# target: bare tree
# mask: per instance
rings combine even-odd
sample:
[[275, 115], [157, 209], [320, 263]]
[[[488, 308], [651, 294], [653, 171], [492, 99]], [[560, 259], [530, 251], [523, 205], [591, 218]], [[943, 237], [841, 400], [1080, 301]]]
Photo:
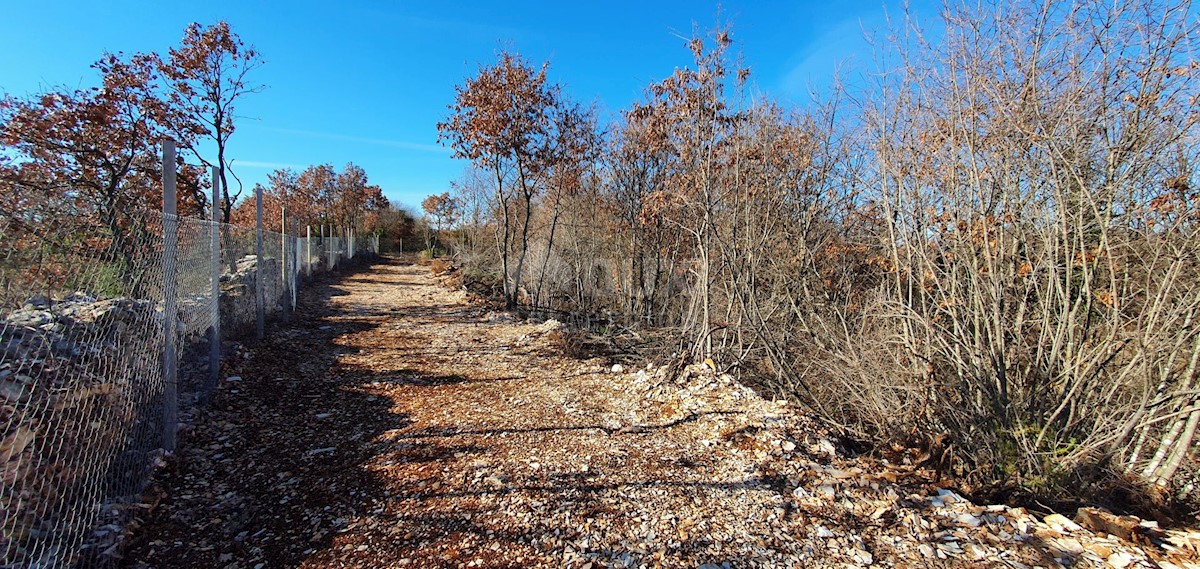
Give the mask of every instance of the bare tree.
[[[925, 429], [952, 432], [971, 453], [966, 465], [984, 477], [1023, 472], [1026, 484], [1054, 489], [1081, 465], [1111, 456], [1151, 478], [1167, 479], [1192, 443], [1196, 420], [1194, 389], [1197, 348], [1191, 328], [1200, 303], [1196, 290], [1196, 228], [1176, 212], [1153, 207], [1190, 192], [1196, 123], [1188, 107], [1196, 95], [1188, 46], [1196, 34], [1185, 7], [1143, 3], [1012, 6], [997, 1], [975, 10], [947, 10], [945, 39], [939, 45], [901, 44], [899, 71], [876, 90], [882, 94], [865, 110], [878, 164], [871, 181], [882, 216], [881, 237], [891, 271], [878, 310], [887, 315], [885, 337], [897, 360], [911, 362], [906, 384], [925, 393], [922, 415], [910, 418]], [[1142, 448], [1157, 436], [1158, 450], [1146, 463]]]
[[728, 162], [742, 117], [737, 111], [729, 107], [726, 90], [731, 79], [741, 85], [749, 75], [747, 69], [729, 69], [729, 49], [733, 42], [727, 29], [718, 28], [712, 32], [709, 45], [700, 37], [693, 37], [688, 43], [697, 69], [678, 69], [671, 77], [651, 86], [652, 110], [661, 113], [671, 157], [668, 166], [667, 187], [648, 196], [647, 209], [673, 225], [692, 239], [694, 252], [693, 267], [695, 286], [691, 295], [692, 303], [687, 324], [694, 339], [691, 351], [701, 359], [713, 354], [712, 334], [716, 331], [712, 289], [720, 261], [715, 259], [717, 218], [726, 196], [738, 190], [737, 164]]

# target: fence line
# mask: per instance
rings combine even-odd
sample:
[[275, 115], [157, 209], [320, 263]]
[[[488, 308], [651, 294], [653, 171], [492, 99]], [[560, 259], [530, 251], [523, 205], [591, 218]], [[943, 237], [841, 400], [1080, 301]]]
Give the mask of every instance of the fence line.
[[[117, 224], [106, 224], [95, 211], [82, 210], [49, 224], [43, 212], [34, 209], [0, 223], [0, 389], [0, 568], [27, 567], [103, 566], [114, 562], [121, 545], [123, 527], [137, 513], [141, 495], [154, 470], [173, 447], [178, 420], [195, 403], [209, 399], [219, 377], [220, 339], [246, 336], [260, 317], [283, 316], [293, 308], [301, 277], [335, 269], [345, 258], [378, 251], [378, 241], [370, 238], [356, 252], [350, 231], [345, 239], [296, 236], [175, 215], [169, 208], [165, 211], [123, 211]], [[169, 165], [164, 171], [164, 188], [169, 192], [174, 173]], [[164, 164], [175, 164], [164, 147]]]

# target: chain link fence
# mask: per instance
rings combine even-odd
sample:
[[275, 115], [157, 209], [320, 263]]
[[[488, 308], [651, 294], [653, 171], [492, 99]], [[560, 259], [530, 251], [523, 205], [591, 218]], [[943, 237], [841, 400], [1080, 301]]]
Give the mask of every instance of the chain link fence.
[[155, 212], [125, 212], [116, 228], [96, 221], [99, 216], [77, 211], [51, 224], [35, 210], [0, 219], [0, 406], [0, 567], [103, 567], [116, 561], [127, 524], [143, 508], [142, 493], [167, 451], [173, 450], [178, 409], [206, 399], [217, 379], [220, 342], [212, 342], [215, 335], [228, 339], [262, 330], [262, 320], [295, 308], [296, 292], [304, 276], [334, 269], [348, 258], [378, 251], [375, 239], [301, 238], [263, 230], [260, 251], [255, 229]]

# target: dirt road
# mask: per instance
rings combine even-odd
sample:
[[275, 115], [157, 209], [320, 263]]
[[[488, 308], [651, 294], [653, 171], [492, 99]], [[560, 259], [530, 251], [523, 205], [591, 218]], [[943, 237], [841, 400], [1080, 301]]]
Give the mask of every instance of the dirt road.
[[231, 365], [214, 402], [182, 435], [180, 452], [162, 478], [162, 499], [140, 530], [126, 560], [129, 567], [573, 567], [642, 566], [693, 567], [1012, 564], [1052, 562], [1060, 552], [1052, 542], [1006, 544], [1027, 517], [1029, 533], [1042, 525], [1024, 512], [970, 505], [925, 484], [874, 475], [863, 463], [838, 458], [831, 443], [786, 405], [772, 403], [703, 366], [694, 366], [677, 381], [651, 370], [613, 370], [607, 361], [564, 358], [555, 342], [558, 324], [516, 322], [438, 284], [427, 269], [393, 260], [305, 291], [297, 319], [277, 326]]
[[561, 566], [585, 559], [657, 559], [679, 566], [739, 560], [728, 542], [750, 536], [721, 535], [721, 523], [741, 529], [750, 519], [779, 517], [783, 498], [744, 461], [707, 439], [719, 431], [740, 429], [741, 410], [646, 407], [602, 362], [564, 358], [550, 342], [556, 325], [515, 323], [506, 314], [490, 312], [436, 283], [425, 267], [389, 262], [308, 295], [300, 313], [314, 315], [275, 329], [248, 353], [234, 380], [225, 382], [213, 408], [185, 436], [178, 461], [167, 480], [168, 493], [129, 559], [157, 567], [284, 566]]

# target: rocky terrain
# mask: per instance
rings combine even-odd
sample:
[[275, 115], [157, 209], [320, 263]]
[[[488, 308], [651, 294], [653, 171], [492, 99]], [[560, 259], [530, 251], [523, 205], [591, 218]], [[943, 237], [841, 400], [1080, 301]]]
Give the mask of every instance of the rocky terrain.
[[[80, 544], [86, 558], [97, 552], [113, 553], [148, 473], [159, 462], [161, 412], [162, 302], [124, 297], [99, 299], [82, 291], [57, 298], [32, 296], [21, 307], [0, 317], [0, 426], [0, 477], [6, 488], [0, 495], [0, 565], [53, 566], [77, 556], [72, 545]], [[207, 375], [207, 334], [212, 322], [210, 296], [182, 296], [179, 301], [180, 365], [181, 402], [186, 411]], [[255, 312], [253, 291], [257, 259], [251, 255], [238, 261], [236, 271], [221, 276], [221, 323], [228, 338], [253, 327]], [[267, 279], [267, 298], [282, 300], [268, 303], [268, 313], [283, 309], [280, 278]], [[263, 267], [274, 277], [281, 270], [277, 260], [267, 258]], [[91, 511], [102, 502], [100, 523], [92, 524]], [[202, 358], [188, 358], [189, 350], [206, 347]]]
[[1200, 534], [1088, 509], [1075, 516], [1043, 515], [998, 504], [975, 504], [932, 482], [935, 477], [915, 460], [894, 462], [850, 456], [818, 425], [788, 403], [766, 400], [707, 365], [630, 368], [604, 360], [564, 357], [559, 323], [517, 321], [442, 286], [423, 268], [390, 259], [364, 272], [305, 291], [299, 317], [233, 359], [212, 406], [195, 417], [146, 504], [146, 514], [124, 559], [128, 567], [705, 567], [1196, 567]]

